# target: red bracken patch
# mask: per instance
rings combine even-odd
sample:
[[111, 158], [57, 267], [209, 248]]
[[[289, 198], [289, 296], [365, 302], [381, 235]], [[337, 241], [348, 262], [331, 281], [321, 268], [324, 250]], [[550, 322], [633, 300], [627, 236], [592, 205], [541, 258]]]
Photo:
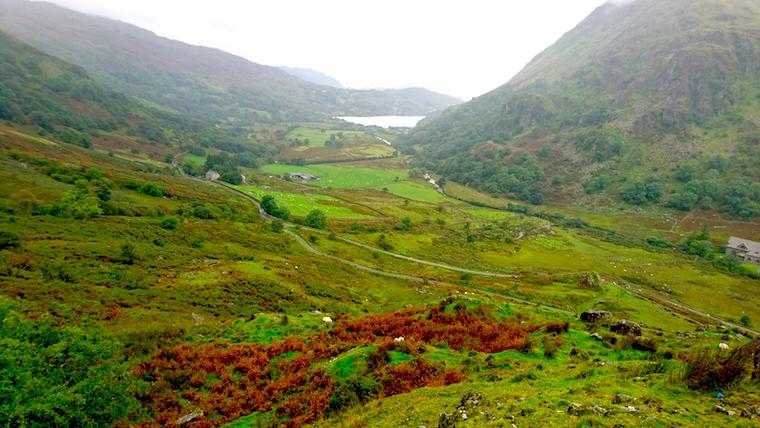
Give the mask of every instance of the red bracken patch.
[[[391, 338], [403, 336], [406, 343], [429, 344], [445, 342], [452, 350], [467, 349], [490, 353], [522, 348], [529, 336], [538, 326], [499, 322], [475, 316], [464, 308], [451, 312], [445, 311], [445, 303], [428, 311], [418, 309], [375, 315], [349, 321], [338, 321], [332, 330], [306, 339], [294, 337], [269, 345], [237, 344], [180, 345], [156, 352], [151, 359], [132, 369], [134, 375], [150, 384], [150, 388], [141, 399], [154, 418], [148, 425], [173, 426], [180, 416], [201, 409], [205, 415], [190, 422], [187, 426], [200, 427], [218, 426], [254, 412], [268, 412], [273, 410], [278, 422], [290, 426], [299, 426], [314, 420], [327, 412], [331, 396], [335, 390], [334, 380], [313, 363], [330, 359], [357, 346], [380, 344], [383, 349], [395, 347]], [[382, 386], [381, 396], [386, 396], [408, 392], [424, 386], [443, 386], [462, 381], [465, 377], [461, 372], [429, 363], [414, 351], [409, 352], [415, 356], [412, 361], [394, 365], [386, 365], [374, 372]]]

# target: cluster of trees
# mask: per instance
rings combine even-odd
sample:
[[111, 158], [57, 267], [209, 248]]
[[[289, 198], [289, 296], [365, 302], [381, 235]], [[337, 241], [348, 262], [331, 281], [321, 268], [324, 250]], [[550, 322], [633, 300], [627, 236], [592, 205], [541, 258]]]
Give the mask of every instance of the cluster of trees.
[[[691, 211], [698, 208], [705, 209], [717, 208], [724, 212], [747, 219], [757, 216], [760, 211], [760, 183], [747, 179], [729, 180], [726, 176], [728, 162], [723, 156], [716, 156], [705, 161], [700, 168], [692, 164], [682, 164], [676, 167], [674, 174], [676, 181], [682, 184], [681, 190], [674, 192], [668, 200], [668, 205], [682, 211]], [[754, 173], [750, 172], [750, 176]]]
[[239, 168], [239, 160], [234, 156], [225, 152], [220, 153], [215, 155], [211, 154], [208, 155], [204, 167], [207, 170], [216, 170], [220, 175], [220, 179], [231, 184], [237, 185], [242, 183], [242, 174]]
[[496, 194], [506, 194], [533, 204], [541, 204], [544, 200], [543, 194], [545, 183], [545, 177], [544, 170], [535, 157], [527, 153], [523, 153], [507, 161], [500, 159], [490, 160], [466, 153], [461, 155], [452, 157], [440, 163], [428, 163], [431, 169], [435, 170], [448, 179]]
[[275, 197], [271, 195], [264, 195], [260, 201], [261, 207], [267, 214], [285, 221], [289, 220], [291, 215], [288, 209], [284, 207], [279, 206], [276, 201]]
[[637, 181], [631, 186], [625, 190], [622, 196], [623, 200], [631, 204], [638, 205], [643, 205], [659, 201], [659, 200], [662, 195], [662, 185], [658, 177], [651, 176], [641, 180]]
[[673, 248], [687, 255], [698, 257], [710, 261], [712, 265], [719, 269], [733, 273], [754, 277], [760, 277], [757, 273], [744, 268], [741, 260], [733, 256], [727, 255], [722, 255], [713, 245], [706, 227], [699, 233], [692, 233], [680, 240], [674, 245], [668, 241], [651, 237], [646, 240], [649, 245], [659, 248]]

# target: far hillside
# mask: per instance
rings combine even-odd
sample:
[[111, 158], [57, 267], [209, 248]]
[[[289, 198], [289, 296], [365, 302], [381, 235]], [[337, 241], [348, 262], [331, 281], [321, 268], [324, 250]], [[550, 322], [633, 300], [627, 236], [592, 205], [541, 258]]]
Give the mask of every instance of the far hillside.
[[47, 53], [83, 67], [103, 86], [132, 96], [168, 111], [206, 120], [239, 123], [324, 119], [332, 116], [425, 115], [462, 101], [458, 99], [419, 88], [395, 90], [350, 90], [315, 84], [274, 67], [258, 64], [220, 50], [188, 44], [164, 38], [144, 29], [122, 22], [75, 12], [50, 3], [21, 0], [0, 0], [0, 29]]
[[596, 9], [590, 16], [531, 61], [517, 76], [501, 87], [421, 123], [408, 137], [406, 152], [418, 154], [418, 163], [450, 180], [492, 193], [537, 204], [639, 207], [659, 205], [683, 211], [716, 211], [748, 220], [760, 214], [760, 44], [760, 3], [753, 0], [639, 0], [631, 2], [610, 2]]

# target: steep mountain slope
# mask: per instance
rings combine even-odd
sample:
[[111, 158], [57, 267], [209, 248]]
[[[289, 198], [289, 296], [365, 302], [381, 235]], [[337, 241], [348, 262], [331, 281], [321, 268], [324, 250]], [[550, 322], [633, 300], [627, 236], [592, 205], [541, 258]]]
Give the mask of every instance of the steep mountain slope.
[[[33, 133], [69, 144], [108, 151], [111, 156], [143, 161], [154, 166], [156, 160], [163, 161], [180, 151], [190, 149], [203, 153], [208, 149], [218, 154], [210, 162], [215, 162], [214, 168], [223, 173], [226, 180], [236, 182], [241, 178], [237, 165], [254, 166], [269, 150], [263, 143], [250, 139], [244, 130], [233, 130], [215, 127], [209, 122], [188, 118], [141, 104], [129, 96], [103, 88], [81, 68], [48, 55], [0, 31], [0, 121], [23, 133]], [[204, 171], [193, 171], [198, 174]]]
[[459, 102], [455, 98], [416, 92], [405, 94], [417, 97], [400, 99], [396, 105], [386, 106], [387, 93], [380, 91], [353, 91], [312, 84], [276, 68], [257, 64], [216, 49], [194, 46], [160, 37], [130, 24], [74, 12], [49, 3], [20, 0], [0, 0], [0, 29], [48, 53], [85, 68], [95, 80], [110, 88], [148, 101], [174, 111], [214, 120], [265, 121], [308, 119], [340, 114], [425, 114]]
[[291, 75], [315, 84], [337, 88], [343, 88], [343, 85], [336, 79], [319, 71], [308, 68], [294, 68], [285, 66], [281, 66], [280, 69]]
[[[684, 209], [717, 207], [713, 204], [736, 178], [756, 183], [760, 178], [758, 143], [760, 90], [760, 3], [749, 0], [640, 0], [605, 4], [533, 60], [507, 84], [464, 105], [454, 107], [437, 117], [421, 124], [407, 142], [423, 152], [426, 166], [457, 180], [497, 193], [504, 193], [539, 203], [545, 195], [558, 202], [607, 189], [607, 195], [624, 195], [631, 191], [626, 200], [638, 203], [656, 202], [662, 193], [674, 192], [673, 199], [688, 190], [684, 204], [668, 201]], [[755, 191], [738, 195], [746, 211], [726, 201], [718, 201], [718, 207], [747, 217], [757, 213], [760, 196]], [[685, 189], [692, 178], [710, 172], [715, 190]], [[659, 177], [658, 190], [648, 197], [636, 198], [633, 194], [647, 186], [643, 179], [649, 174]], [[675, 166], [694, 172], [676, 180]]]

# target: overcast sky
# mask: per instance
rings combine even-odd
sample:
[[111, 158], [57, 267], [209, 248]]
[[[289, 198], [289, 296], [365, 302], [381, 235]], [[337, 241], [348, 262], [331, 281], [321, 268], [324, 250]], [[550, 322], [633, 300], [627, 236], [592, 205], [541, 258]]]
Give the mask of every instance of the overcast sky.
[[606, 0], [268, 0], [264, 1], [216, 0], [51, 0], [60, 5], [84, 12], [122, 20], [150, 30], [162, 36], [194, 44], [215, 47], [263, 64], [312, 68], [335, 77], [345, 86], [360, 88], [421, 86], [467, 100], [505, 83], [534, 56], [571, 29]]

